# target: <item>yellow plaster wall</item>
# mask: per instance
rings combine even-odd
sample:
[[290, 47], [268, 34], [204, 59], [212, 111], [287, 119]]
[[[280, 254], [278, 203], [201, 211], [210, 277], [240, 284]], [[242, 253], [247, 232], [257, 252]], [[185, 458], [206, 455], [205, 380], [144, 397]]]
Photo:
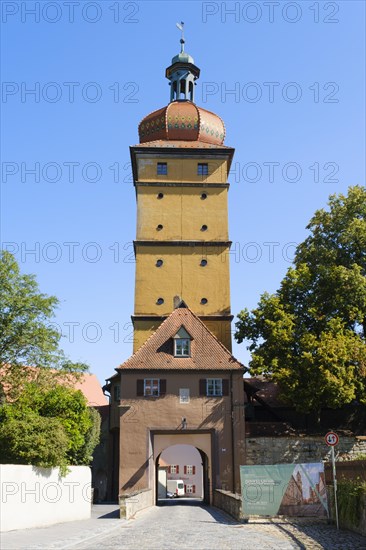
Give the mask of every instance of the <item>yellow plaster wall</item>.
[[[153, 182], [164, 181], [169, 182], [206, 183], [222, 183], [227, 181], [228, 173], [228, 161], [223, 159], [191, 158], [175, 158], [171, 156], [164, 157], [159, 155], [159, 158], [149, 158], [148, 155], [142, 157], [139, 155], [137, 160], [138, 172], [138, 182]], [[207, 163], [209, 174], [206, 176], [199, 176], [197, 173], [197, 167], [198, 163]], [[157, 162], [167, 162], [168, 175], [157, 175]]]
[[[211, 241], [228, 240], [228, 219], [227, 188], [210, 188], [164, 187], [139, 187], [137, 193], [137, 240], [198, 240]], [[202, 225], [205, 225], [209, 228], [205, 231], [201, 231]], [[206, 193], [207, 197], [204, 201], [201, 197], [202, 193]], [[163, 199], [157, 198], [159, 193], [163, 193]], [[163, 225], [163, 229], [157, 230], [159, 224]]]
[[[175, 296], [180, 296], [197, 315], [215, 315], [230, 314], [229, 261], [229, 248], [222, 246], [152, 246], [136, 245], [135, 311], [135, 315], [168, 315], [173, 309], [173, 300]], [[158, 306], [156, 302], [159, 297], [164, 298], [164, 304]], [[200, 266], [201, 259], [207, 259], [208, 264], [204, 267]], [[156, 267], [157, 259], [162, 259], [164, 264], [160, 267]], [[208, 302], [205, 306], [201, 304], [201, 298], [207, 298]]]

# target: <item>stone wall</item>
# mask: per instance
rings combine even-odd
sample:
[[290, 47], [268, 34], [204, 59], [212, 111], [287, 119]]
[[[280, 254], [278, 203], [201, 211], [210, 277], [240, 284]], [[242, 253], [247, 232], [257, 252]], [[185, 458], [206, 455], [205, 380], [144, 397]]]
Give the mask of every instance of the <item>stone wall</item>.
[[137, 512], [147, 508], [153, 506], [153, 493], [152, 489], [146, 489], [144, 490], [135, 492], [128, 495], [126, 494], [119, 496], [120, 518], [129, 519], [133, 518]]
[[224, 511], [239, 521], [243, 520], [242, 509], [242, 502], [241, 495], [237, 495], [232, 493], [228, 491], [219, 490], [215, 490], [213, 497], [213, 505], [219, 508]]
[[[330, 448], [325, 444], [324, 437], [320, 436], [291, 436], [287, 437], [247, 437], [246, 442], [246, 465], [265, 464], [296, 463], [308, 463], [312, 462], [329, 461], [331, 454]], [[362, 436], [357, 437], [341, 436], [339, 444], [335, 448], [336, 461], [355, 459], [359, 454], [366, 454], [366, 437]]]

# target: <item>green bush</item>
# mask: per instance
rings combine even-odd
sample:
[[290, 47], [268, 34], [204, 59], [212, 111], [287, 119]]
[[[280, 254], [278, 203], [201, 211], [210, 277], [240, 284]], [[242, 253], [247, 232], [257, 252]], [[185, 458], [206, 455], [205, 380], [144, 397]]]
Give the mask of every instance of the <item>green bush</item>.
[[50, 419], [43, 418], [31, 413], [26, 415], [21, 419], [15, 419], [11, 418], [0, 424], [0, 437], [1, 459], [1, 463], [20, 464], [28, 464], [40, 467], [60, 467], [62, 473], [65, 473], [66, 465], [66, 455], [69, 444], [68, 438], [64, 429], [60, 421], [55, 418]]
[[48, 389], [33, 383], [24, 384], [23, 391], [17, 401], [0, 405], [0, 463], [30, 464], [45, 467], [52, 467], [59, 466], [63, 475], [69, 465], [87, 465], [91, 463], [93, 450], [99, 441], [100, 429], [100, 415], [96, 410], [88, 407], [86, 399], [82, 392], [69, 387], [58, 385]]
[[359, 479], [353, 480], [343, 480], [337, 483], [337, 494], [339, 517], [341, 523], [346, 523], [356, 525], [358, 524], [361, 518], [361, 508], [362, 498], [366, 493], [366, 482]]

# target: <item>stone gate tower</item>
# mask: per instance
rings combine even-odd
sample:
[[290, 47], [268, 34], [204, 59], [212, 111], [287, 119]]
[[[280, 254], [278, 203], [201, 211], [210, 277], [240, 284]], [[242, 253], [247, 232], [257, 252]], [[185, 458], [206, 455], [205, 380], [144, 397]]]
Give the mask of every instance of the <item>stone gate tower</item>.
[[180, 444], [194, 446], [201, 454], [204, 501], [214, 503], [219, 489], [240, 492], [240, 465], [244, 464], [245, 452], [243, 375], [246, 368], [231, 355], [229, 271], [229, 254], [227, 196], [229, 186], [227, 179], [234, 150], [223, 145], [226, 127], [218, 116], [194, 104], [194, 86], [200, 72], [191, 56], [185, 53], [182, 38], [182, 48], [165, 72], [171, 86], [170, 103], [144, 118], [139, 125], [139, 144], [130, 148], [137, 199], [137, 235], [135, 243], [136, 265], [134, 328], [134, 354], [117, 368], [107, 387], [111, 395], [112, 494], [128, 499], [129, 494], [139, 492], [139, 503], [144, 506], [156, 504], [159, 493], [157, 486], [160, 455], [167, 448]]
[[138, 126], [140, 145], [131, 147], [134, 184], [136, 188], [137, 206], [137, 234], [135, 244], [136, 266], [134, 324], [134, 352], [138, 349], [174, 309], [174, 301], [183, 299], [227, 349], [231, 350], [231, 322], [229, 276], [229, 254], [227, 197], [229, 186], [227, 180], [234, 149], [224, 146], [225, 130], [224, 122], [219, 116], [194, 104], [195, 82], [201, 72], [191, 56], [184, 52], [184, 40], [180, 40], [182, 44], [181, 52], [172, 59], [172, 64], [165, 70], [171, 86], [170, 103], [146, 116]]

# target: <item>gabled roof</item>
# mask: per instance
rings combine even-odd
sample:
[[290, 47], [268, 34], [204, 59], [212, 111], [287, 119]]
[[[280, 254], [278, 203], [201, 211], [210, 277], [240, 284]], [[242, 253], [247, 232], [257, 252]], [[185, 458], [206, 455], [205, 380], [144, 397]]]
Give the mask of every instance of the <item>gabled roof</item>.
[[[187, 307], [177, 307], [141, 347], [138, 351], [116, 369], [128, 370], [240, 370], [244, 372], [245, 366], [235, 359], [222, 343], [213, 335], [202, 321]], [[174, 357], [173, 348], [173, 338], [182, 325], [191, 336], [191, 357]]]

